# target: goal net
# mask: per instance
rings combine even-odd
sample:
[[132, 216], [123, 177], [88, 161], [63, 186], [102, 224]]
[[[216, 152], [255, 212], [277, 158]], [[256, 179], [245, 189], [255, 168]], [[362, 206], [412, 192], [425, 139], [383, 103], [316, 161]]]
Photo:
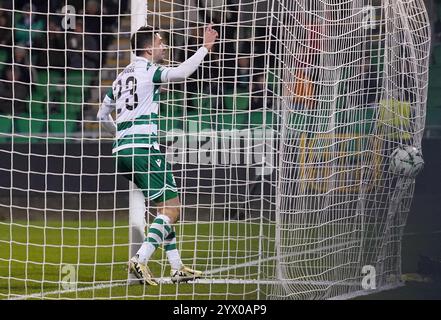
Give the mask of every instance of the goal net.
[[[427, 14], [422, 0], [272, 0], [68, 1], [51, 5], [25, 0], [0, 7], [0, 28], [5, 36], [0, 45], [0, 299], [142, 298], [147, 299], [316, 299], [349, 298], [401, 285], [401, 239], [413, 195], [414, 179], [398, 176], [389, 170], [391, 153], [399, 146], [413, 146], [420, 149], [425, 117], [430, 35]], [[155, 27], [168, 47], [165, 65], [176, 66], [188, 58], [202, 45], [203, 30], [211, 21], [220, 35], [215, 47], [195, 73], [183, 82], [161, 85], [158, 140], [174, 175], [182, 205], [180, 220], [175, 224], [177, 245], [185, 265], [203, 272], [203, 278], [184, 284], [172, 284], [165, 251], [159, 247], [148, 264], [160, 284], [154, 287], [141, 285], [128, 275], [127, 262], [144, 240], [146, 229], [158, 213], [153, 203], [145, 202], [141, 191], [117, 172], [112, 151], [113, 138], [96, 121], [97, 110], [118, 74], [131, 62], [130, 36], [142, 25]]]

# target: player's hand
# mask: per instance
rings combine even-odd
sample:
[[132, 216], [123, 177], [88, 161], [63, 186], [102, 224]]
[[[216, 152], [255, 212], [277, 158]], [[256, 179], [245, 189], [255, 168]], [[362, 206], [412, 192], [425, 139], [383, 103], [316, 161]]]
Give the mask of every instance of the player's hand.
[[210, 51], [213, 47], [217, 38], [218, 38], [218, 34], [217, 31], [212, 28], [212, 24], [210, 24], [205, 31], [204, 36], [204, 46]]

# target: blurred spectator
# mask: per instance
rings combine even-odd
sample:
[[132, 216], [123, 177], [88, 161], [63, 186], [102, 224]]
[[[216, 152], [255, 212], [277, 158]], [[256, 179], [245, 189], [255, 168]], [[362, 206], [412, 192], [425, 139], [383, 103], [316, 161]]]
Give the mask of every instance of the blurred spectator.
[[97, 1], [91, 0], [86, 3], [84, 22], [84, 31], [87, 33], [91, 33], [95, 37], [96, 37], [97, 42], [99, 40], [99, 36], [101, 33], [101, 20], [100, 15], [101, 15], [99, 6]]
[[[103, 15], [114, 14], [118, 15], [118, 5], [111, 1], [106, 1], [104, 6], [101, 5], [101, 1], [89, 0], [86, 4], [85, 12], [84, 29], [86, 33], [95, 38], [98, 48], [101, 52], [101, 61], [105, 61], [107, 54], [106, 49], [112, 41], [114, 37], [110, 34], [115, 31], [112, 30], [113, 26], [118, 23], [118, 19], [114, 17], [103, 16]], [[102, 47], [105, 50], [101, 50]], [[108, 12], [110, 9], [110, 13]]]
[[294, 78], [292, 82], [285, 82], [283, 86], [283, 95], [290, 105], [291, 108], [296, 110], [300, 109], [309, 108], [313, 107], [315, 103], [314, 98], [314, 86], [312, 81], [307, 70], [302, 68], [298, 68], [292, 76]]
[[[255, 76], [253, 80], [251, 92], [251, 104], [250, 106], [252, 110], [259, 109], [268, 108], [268, 109], [272, 108], [273, 98], [272, 92], [268, 89], [264, 74], [260, 74]], [[265, 99], [266, 96], [266, 101]]]
[[13, 77], [12, 70], [9, 66], [9, 68], [6, 68], [0, 80], [0, 114], [12, 114], [12, 98], [13, 100], [12, 94], [13, 88], [12, 90], [12, 85]]
[[21, 9], [23, 10], [22, 17], [16, 20], [15, 27], [15, 43], [21, 45], [32, 47], [41, 47], [43, 44], [41, 40], [44, 34], [43, 30], [45, 29], [45, 21], [36, 14], [35, 15], [36, 9], [35, 5], [27, 4]]
[[15, 78], [16, 80], [28, 83], [32, 82], [31, 81], [31, 75], [32, 71], [29, 55], [29, 50], [24, 48], [16, 47], [14, 49], [14, 58], [13, 62], [20, 75], [21, 76], [19, 78]]
[[[203, 90], [202, 76], [203, 74], [203, 67], [199, 66], [196, 72], [193, 73], [188, 80], [184, 84], [187, 95], [186, 105], [190, 107], [197, 107], [196, 103], [197, 99], [195, 99]], [[182, 50], [180, 59], [182, 62], [194, 54], [202, 44], [203, 28], [198, 28], [197, 25], [192, 25], [191, 30], [188, 37], [187, 44], [185, 47], [186, 50]]]
[[220, 24], [225, 15], [229, 16], [230, 14], [227, 6], [226, 5], [226, 0], [213, 0], [209, 1], [199, 0], [198, 2], [200, 10], [199, 9], [200, 20], [206, 23], [212, 22], [216, 24]]
[[86, 68], [88, 69], [99, 68], [100, 62], [100, 54], [97, 43], [94, 37], [83, 33], [83, 22], [78, 17], [76, 21], [76, 26], [74, 32], [69, 32], [67, 39], [67, 66], [73, 68]]
[[[129, 0], [106, 0], [105, 2], [105, 6], [104, 6], [107, 11], [108, 14], [113, 14], [126, 13], [128, 9], [128, 6]], [[112, 20], [115, 21], [115, 19]]]
[[47, 54], [39, 54], [39, 60], [38, 65], [46, 67], [46, 66], [58, 68], [63, 68], [65, 65], [65, 51], [64, 53], [65, 45], [65, 34], [61, 27], [61, 23], [57, 19], [51, 18], [49, 22], [47, 37], [48, 37], [47, 42], [48, 47], [47, 50]]
[[179, 50], [181, 48], [176, 48], [180, 51], [180, 54], [179, 61], [184, 61], [188, 58], [195, 53], [202, 44], [203, 31], [203, 27], [201, 27], [196, 24], [191, 24], [190, 23], [189, 28], [188, 36], [183, 46], [183, 50]]
[[12, 27], [11, 22], [10, 15], [7, 11], [2, 11], [0, 15], [0, 35], [1, 33], [0, 41], [0, 48], [10, 50], [10, 46], [12, 45]]
[[65, 37], [64, 32], [61, 32], [60, 24], [53, 20], [50, 20], [49, 25], [49, 42], [48, 40], [49, 48], [49, 61], [51, 67], [65, 67], [65, 51], [64, 53], [65, 45]]
[[9, 66], [6, 70], [0, 82], [0, 98], [1, 112], [5, 114], [18, 114], [26, 112], [27, 108], [27, 102], [29, 95], [30, 86], [29, 83], [23, 82], [23, 78], [18, 67], [13, 68]]
[[[13, 0], [0, 0], [0, 7], [6, 9], [12, 10], [13, 6], [12, 4]], [[18, 3], [20, 2], [19, 0], [15, 0], [15, 5], [18, 5], [20, 8], [23, 4]]]
[[102, 34], [102, 21], [99, 3], [95, 0], [91, 0], [86, 3], [84, 22], [84, 32], [89, 36], [94, 38], [97, 45], [97, 49], [101, 52]]
[[238, 58], [237, 63], [237, 77], [236, 79], [237, 87], [243, 89], [249, 89], [250, 84], [251, 80], [251, 76], [252, 72], [250, 68], [250, 58], [247, 56], [242, 56]]
[[32, 87], [31, 84], [35, 81], [36, 77], [36, 72], [35, 68], [32, 68], [30, 63], [29, 50], [27, 49], [15, 47], [14, 52], [14, 80], [17, 82], [15, 88], [25, 92], [16, 93], [16, 95], [22, 95], [22, 94], [26, 97], [30, 96], [30, 91]]
[[12, 54], [12, 28], [11, 24], [10, 13], [5, 11], [0, 11], [0, 35], [1, 33], [0, 42], [0, 74], [2, 73], [7, 65], [6, 63], [10, 63], [11, 58]]

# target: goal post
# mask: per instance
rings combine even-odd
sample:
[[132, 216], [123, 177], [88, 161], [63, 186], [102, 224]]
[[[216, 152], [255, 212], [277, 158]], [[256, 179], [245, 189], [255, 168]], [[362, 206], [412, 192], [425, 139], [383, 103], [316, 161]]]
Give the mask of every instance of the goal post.
[[[318, 0], [133, 0], [129, 2], [81, 1], [81, 7], [26, 1], [25, 7], [0, 8], [0, 29], [5, 36], [0, 46], [0, 114], [0, 299], [344, 299], [401, 286], [401, 241], [413, 195], [415, 179], [391, 169], [392, 156], [398, 147], [406, 157], [406, 146], [420, 149], [425, 122], [430, 41], [430, 28], [423, 0], [362, 0], [340, 1]], [[160, 285], [153, 287], [141, 285], [127, 274], [127, 260], [136, 253], [145, 236], [145, 220], [152, 212], [141, 191], [116, 171], [111, 138], [96, 119], [97, 110], [118, 74], [133, 60], [129, 37], [142, 25], [158, 28], [168, 49], [164, 65], [175, 67], [190, 57], [202, 44], [203, 29], [212, 22], [220, 38], [195, 73], [183, 81], [161, 85], [159, 89], [158, 141], [176, 180], [182, 206], [180, 220], [175, 224], [177, 245], [185, 265], [204, 272], [201, 279], [184, 284], [172, 284], [165, 250], [159, 247], [148, 264]], [[31, 31], [26, 21], [35, 21]]]
[[[142, 192], [133, 182], [129, 182], [129, 228], [130, 258], [135, 256], [146, 236], [145, 232], [146, 222], [146, 206], [144, 194]], [[147, 2], [142, 0], [131, 0], [131, 13], [130, 17], [131, 25], [131, 36], [141, 27], [146, 25], [147, 21]], [[129, 278], [136, 281], [136, 278], [133, 274], [129, 274]], [[131, 58], [133, 58], [134, 54], [130, 54]]]

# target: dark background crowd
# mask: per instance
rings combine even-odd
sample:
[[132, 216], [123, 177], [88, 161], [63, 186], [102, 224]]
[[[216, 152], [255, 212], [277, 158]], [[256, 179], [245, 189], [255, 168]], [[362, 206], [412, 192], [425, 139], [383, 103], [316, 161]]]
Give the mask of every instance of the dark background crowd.
[[[91, 88], [104, 88], [103, 79], [113, 80], [117, 73], [106, 74], [103, 70], [110, 69], [117, 71], [126, 65], [109, 66], [105, 62], [116, 53], [112, 45], [120, 39], [130, 37], [130, 32], [121, 32], [121, 19], [130, 19], [129, 0], [74, 0], [64, 1], [0, 0], [0, 113], [16, 115], [29, 113], [30, 101], [41, 99], [49, 104], [54, 100], [59, 103], [56, 89], [45, 96], [41, 84], [45, 74], [56, 75], [55, 84], [68, 86], [71, 78], [66, 76], [72, 71], [80, 72], [83, 77], [87, 74], [90, 80], [76, 82], [83, 85], [80, 101], [75, 100], [78, 120], [86, 118], [84, 110], [80, 109], [91, 101], [98, 102], [103, 94], [93, 96]], [[170, 58], [175, 64], [184, 61], [201, 46], [204, 26], [211, 21], [219, 27], [222, 38], [215, 47], [211, 55], [186, 83], [172, 86], [172, 91], [184, 93], [182, 104], [188, 110], [196, 110], [199, 106], [196, 97], [202, 94], [213, 98], [210, 106], [217, 110], [232, 109], [231, 102], [223, 97], [230, 95], [246, 96], [246, 110], [272, 109], [276, 78], [270, 79], [267, 71], [276, 65], [273, 53], [277, 51], [278, 41], [269, 41], [268, 26], [264, 23], [249, 23], [242, 19], [238, 0], [222, 0], [225, 6], [217, 11], [206, 7], [206, 1], [189, 0], [197, 9], [193, 17], [181, 26], [184, 31], [170, 33], [167, 27], [160, 30], [172, 48]], [[313, 85], [318, 74], [306, 69], [306, 65], [313, 65], [317, 41], [311, 36], [311, 52], [295, 53], [299, 69], [294, 71], [296, 80], [286, 84], [286, 90], [277, 94], [292, 96], [294, 108], [311, 107], [314, 99], [308, 99], [317, 93]], [[366, 60], [361, 67], [365, 94], [360, 104], [376, 103], [378, 71], [374, 63]], [[441, 47], [441, 21], [437, 13], [441, 11], [441, 0], [425, 0], [432, 22], [434, 48]], [[75, 22], [72, 28], [64, 29], [62, 7], [67, 3], [75, 8]], [[441, 111], [441, 101], [430, 98], [428, 108], [435, 107]], [[321, 33], [317, 24], [308, 26], [312, 35]], [[431, 60], [435, 66], [432, 70], [438, 70], [435, 65], [441, 65], [441, 53], [439, 61]], [[278, 29], [274, 28], [272, 35], [277, 36]]]

